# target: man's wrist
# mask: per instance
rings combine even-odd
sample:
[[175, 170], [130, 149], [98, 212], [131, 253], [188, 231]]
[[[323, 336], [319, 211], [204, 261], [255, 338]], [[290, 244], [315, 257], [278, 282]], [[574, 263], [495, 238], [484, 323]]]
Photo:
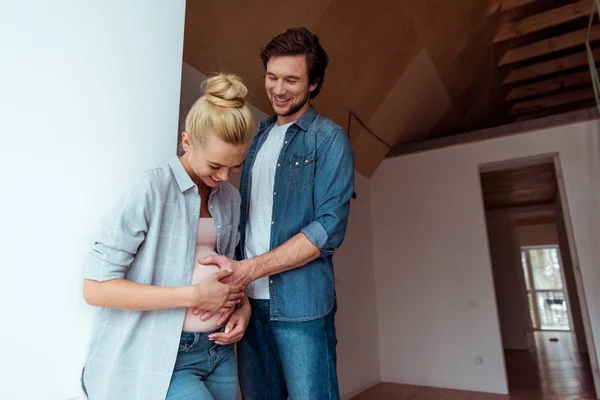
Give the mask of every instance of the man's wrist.
[[258, 279], [261, 277], [258, 274], [258, 269], [257, 267], [258, 263], [256, 262], [256, 258], [251, 258], [244, 260], [240, 261], [242, 267], [246, 272], [245, 276], [246, 275], [249, 279], [248, 283]]

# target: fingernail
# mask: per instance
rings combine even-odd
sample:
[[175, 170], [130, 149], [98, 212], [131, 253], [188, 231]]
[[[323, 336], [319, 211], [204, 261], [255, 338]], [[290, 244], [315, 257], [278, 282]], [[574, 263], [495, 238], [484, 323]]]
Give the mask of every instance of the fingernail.
[[226, 335], [227, 334], [230, 332], [230, 328], [226, 328], [225, 331]]
[[209, 340], [214, 340], [214, 336], [210, 335], [209, 334], [209, 338], [208, 336]]

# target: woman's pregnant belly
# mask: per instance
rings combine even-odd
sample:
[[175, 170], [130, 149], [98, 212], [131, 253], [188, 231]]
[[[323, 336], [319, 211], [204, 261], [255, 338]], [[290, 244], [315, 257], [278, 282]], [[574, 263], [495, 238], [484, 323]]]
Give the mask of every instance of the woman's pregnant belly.
[[[193, 306], [187, 309], [184, 321], [183, 328], [183, 332], [211, 332], [217, 330], [217, 322], [221, 315], [221, 313], [217, 313], [207, 320], [202, 322], [200, 319], [200, 315], [193, 315]], [[196, 284], [211, 274], [219, 271], [219, 267], [215, 265], [202, 265], [198, 263], [198, 260], [210, 255], [215, 255], [214, 250], [205, 250], [198, 246], [195, 253], [194, 262], [195, 263], [192, 278], [192, 284]]]

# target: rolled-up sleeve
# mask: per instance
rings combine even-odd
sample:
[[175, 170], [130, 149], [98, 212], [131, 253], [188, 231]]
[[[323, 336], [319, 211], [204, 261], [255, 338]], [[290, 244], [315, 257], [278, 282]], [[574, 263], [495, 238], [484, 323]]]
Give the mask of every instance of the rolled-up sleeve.
[[315, 219], [300, 231], [316, 246], [320, 249], [321, 257], [330, 256], [342, 245], [346, 230], [351, 198], [354, 190], [354, 155], [346, 134], [341, 128], [332, 132], [317, 151], [315, 171], [314, 200], [315, 208]]
[[140, 177], [124, 197], [109, 213], [102, 221], [100, 228], [94, 237], [92, 247], [84, 262], [84, 278], [101, 282], [116, 279], [122, 279], [131, 265], [140, 246], [144, 240], [148, 228], [149, 212], [151, 208], [152, 198], [151, 182], [144, 177]]

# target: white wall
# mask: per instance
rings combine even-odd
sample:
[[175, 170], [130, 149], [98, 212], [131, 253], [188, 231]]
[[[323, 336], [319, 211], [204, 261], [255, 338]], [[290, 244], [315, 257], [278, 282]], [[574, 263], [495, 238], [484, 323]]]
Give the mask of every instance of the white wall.
[[[338, 301], [338, 312], [336, 318], [338, 341], [338, 374], [342, 398], [348, 398], [379, 382], [380, 382], [375, 288], [373, 262], [373, 252], [371, 238], [371, 214], [369, 180], [357, 173], [355, 180], [357, 199], [352, 201], [350, 219], [344, 244], [335, 255], [336, 280]], [[200, 86], [207, 76], [184, 62], [182, 76], [179, 127], [181, 133], [188, 110], [201, 94]], [[250, 105], [256, 123], [269, 116], [254, 106]], [[230, 178], [233, 184], [239, 184], [239, 174]], [[232, 73], [236, 71], [224, 71]]]
[[79, 395], [79, 377], [87, 346], [92, 310], [84, 302], [81, 292], [82, 279], [81, 266], [84, 255], [90, 248], [90, 237], [99, 219], [139, 171], [161, 163], [175, 153], [183, 38], [185, 2], [181, 0], [164, 2], [106, 0], [101, 2], [31, 0], [2, 2], [0, 6], [0, 133], [0, 183], [2, 194], [0, 210], [3, 278], [0, 282], [0, 293], [3, 322], [0, 331], [0, 399], [38, 399], [61, 400]]
[[336, 330], [338, 338], [338, 374], [342, 399], [347, 399], [380, 382], [379, 348], [375, 283], [373, 263], [372, 227], [370, 180], [355, 172], [355, 190], [358, 198], [352, 200], [348, 228], [344, 243], [334, 257], [338, 303], [338, 312], [336, 318]]
[[[599, 184], [600, 176], [598, 134], [598, 121], [591, 121], [386, 160], [371, 180], [374, 252], [378, 308], [381, 372], [383, 380], [434, 386], [507, 393], [507, 389], [487, 241], [478, 168], [480, 164], [547, 153], [559, 152], [567, 194], [569, 207], [595, 342], [600, 343], [600, 280], [600, 246], [596, 245], [600, 234]], [[474, 356], [483, 356], [484, 365], [475, 365]]]

